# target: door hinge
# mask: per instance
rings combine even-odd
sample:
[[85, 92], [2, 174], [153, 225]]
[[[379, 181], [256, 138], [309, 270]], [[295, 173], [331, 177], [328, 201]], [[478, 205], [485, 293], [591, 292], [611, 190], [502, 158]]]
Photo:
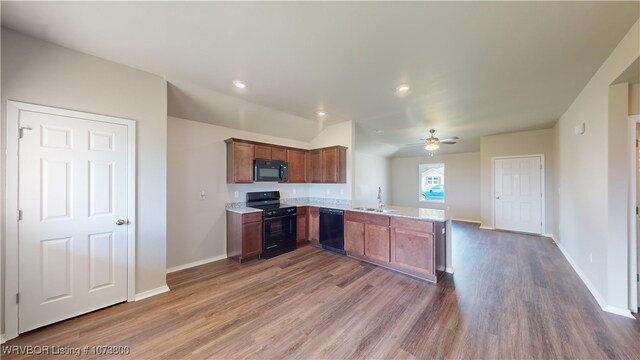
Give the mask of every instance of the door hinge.
[[637, 274], [637, 282], [640, 282], [640, 274]]
[[17, 215], [18, 221], [21, 221], [23, 218], [22, 210], [18, 210], [18, 217]]
[[639, 141], [640, 140], [636, 139], [635, 144], [636, 144], [636, 148], [640, 147], [639, 146]]
[[20, 298], [20, 294], [18, 293], [16, 293], [16, 304], [19, 304]]
[[19, 132], [18, 137], [19, 139], [23, 138], [24, 132], [24, 130], [32, 130], [32, 128], [27, 126], [21, 126], [18, 128]]
[[636, 208], [636, 215], [639, 215], [639, 209], [637, 205]]

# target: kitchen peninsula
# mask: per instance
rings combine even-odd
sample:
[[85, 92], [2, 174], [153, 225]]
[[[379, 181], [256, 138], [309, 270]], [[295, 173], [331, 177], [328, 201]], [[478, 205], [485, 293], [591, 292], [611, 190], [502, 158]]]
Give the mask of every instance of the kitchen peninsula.
[[[451, 264], [451, 214], [444, 210], [420, 208], [389, 206], [380, 209], [352, 206], [349, 201], [312, 198], [281, 199], [283, 204], [296, 206], [297, 214], [297, 238], [298, 246], [308, 243], [313, 246], [320, 246], [320, 208], [344, 210], [344, 250], [348, 257], [380, 266], [415, 277], [436, 283], [442, 272], [453, 272]], [[235, 224], [243, 225], [242, 217], [256, 217], [261, 210], [249, 207], [242, 203], [227, 204], [227, 219], [237, 218], [237, 221], [228, 221], [228, 226]], [[254, 239], [242, 239], [234, 229], [227, 229], [228, 249], [254, 248], [262, 240]], [[238, 252], [227, 254], [231, 258], [243, 261], [257, 258], [259, 254], [255, 252], [249, 257], [243, 257]], [[248, 246], [244, 242], [255, 243], [255, 246]], [[254, 231], [254, 237], [260, 235]]]

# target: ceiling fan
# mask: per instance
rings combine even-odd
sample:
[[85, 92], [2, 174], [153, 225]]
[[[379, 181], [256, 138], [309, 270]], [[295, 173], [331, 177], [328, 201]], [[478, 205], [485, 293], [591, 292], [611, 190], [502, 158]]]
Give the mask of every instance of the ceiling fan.
[[439, 144], [456, 144], [457, 140], [460, 138], [456, 137], [452, 137], [444, 139], [441, 140], [434, 136], [435, 130], [435, 129], [429, 129], [430, 137], [426, 139], [419, 139], [427, 142], [425, 146], [426, 151], [433, 151], [438, 149], [439, 148]]
[[429, 129], [430, 137], [426, 139], [419, 139], [422, 141], [426, 141], [425, 148], [429, 153], [432, 156], [434, 151], [438, 149], [440, 144], [456, 144], [458, 137], [452, 137], [440, 140], [440, 139], [434, 136], [435, 129]]

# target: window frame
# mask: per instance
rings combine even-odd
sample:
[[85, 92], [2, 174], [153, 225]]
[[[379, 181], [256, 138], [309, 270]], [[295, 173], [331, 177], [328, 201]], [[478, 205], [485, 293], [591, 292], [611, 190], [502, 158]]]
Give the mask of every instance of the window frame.
[[[430, 199], [426, 198], [423, 194], [423, 184], [422, 182], [423, 178], [422, 174], [432, 168], [442, 168], [442, 177], [432, 176], [427, 176], [425, 180], [427, 185], [433, 186], [438, 185], [446, 186], [445, 176], [446, 172], [446, 166], [444, 162], [438, 162], [436, 163], [422, 163], [418, 164], [418, 198], [419, 202], [442, 204], [446, 203], [446, 188], [443, 194], [442, 199]], [[429, 183], [429, 179], [436, 179], [437, 183]], [[422, 168], [426, 168], [423, 171]]]

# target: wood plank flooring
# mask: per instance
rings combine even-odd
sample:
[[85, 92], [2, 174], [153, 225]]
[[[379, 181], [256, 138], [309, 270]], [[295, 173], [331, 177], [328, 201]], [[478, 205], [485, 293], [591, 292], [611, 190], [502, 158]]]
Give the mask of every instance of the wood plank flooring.
[[[172, 291], [142, 301], [117, 305], [24, 334], [2, 346], [38, 345], [80, 347], [98, 345], [122, 345], [131, 347], [131, 355], [125, 358], [158, 359], [201, 358], [310, 359], [383, 358], [404, 359], [453, 358], [582, 358], [640, 358], [640, 326], [638, 321], [603, 312], [552, 241], [548, 238], [481, 230], [475, 224], [454, 223], [453, 234], [455, 276], [447, 275], [436, 285], [308, 246], [267, 261], [254, 261], [241, 265], [225, 260], [170, 274], [167, 281]], [[1, 355], [4, 360], [20, 357]]]

